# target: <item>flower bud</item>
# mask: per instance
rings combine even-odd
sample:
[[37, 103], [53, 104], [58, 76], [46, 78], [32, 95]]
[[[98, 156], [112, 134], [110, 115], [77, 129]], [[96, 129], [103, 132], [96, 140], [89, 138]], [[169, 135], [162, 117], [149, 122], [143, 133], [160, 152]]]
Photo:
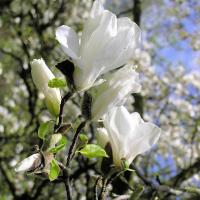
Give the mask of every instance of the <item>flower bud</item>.
[[42, 58], [40, 59], [34, 59], [31, 63], [31, 72], [33, 81], [37, 88], [44, 94], [45, 98], [46, 105], [51, 114], [58, 116], [60, 111], [60, 107], [61, 99], [60, 90], [56, 88], [52, 88], [48, 87], [48, 82], [55, 77], [48, 67], [47, 66]]
[[37, 154], [34, 154], [26, 158], [19, 163], [15, 169], [16, 172], [31, 171], [36, 169], [41, 165], [42, 161], [41, 154], [39, 153], [35, 153]]
[[109, 141], [109, 139], [107, 131], [105, 128], [99, 128], [98, 127], [96, 136], [97, 140], [97, 144], [103, 148], [105, 148], [107, 144]]

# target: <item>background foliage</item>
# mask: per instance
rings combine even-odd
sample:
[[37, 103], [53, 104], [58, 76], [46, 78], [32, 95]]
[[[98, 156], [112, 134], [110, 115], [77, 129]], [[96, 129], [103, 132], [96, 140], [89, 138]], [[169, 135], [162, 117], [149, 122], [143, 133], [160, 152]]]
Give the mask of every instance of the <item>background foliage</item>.
[[[133, 57], [131, 63], [137, 64], [142, 79], [143, 91], [140, 95], [131, 96], [127, 103], [129, 110], [141, 112], [145, 120], [152, 121], [160, 126], [163, 131], [158, 145], [150, 152], [143, 156], [136, 159], [135, 163], [146, 179], [142, 180], [134, 173], [126, 181], [122, 178], [113, 185], [114, 192], [121, 193], [129, 188], [124, 198], [141, 199], [200, 199], [200, 176], [199, 172], [200, 162], [200, 36], [198, 31], [200, 27], [200, 4], [198, 0], [122, 0], [107, 0], [105, 6], [120, 16], [128, 16], [132, 18], [141, 26], [143, 33], [142, 47]], [[35, 145], [41, 142], [37, 136], [37, 130], [40, 123], [50, 118], [43, 103], [42, 97], [37, 91], [31, 79], [30, 68], [30, 61], [34, 58], [43, 57], [47, 63], [56, 74], [61, 75], [53, 66], [58, 62], [64, 60], [64, 55], [55, 39], [55, 29], [60, 25], [65, 24], [72, 27], [79, 33], [82, 29], [84, 20], [87, 18], [92, 2], [88, 0], [33, 0], [29, 1], [17, 0], [0, 0], [0, 7], [0, 98], [0, 184], [0, 200], [7, 200], [11, 199], [22, 200], [65, 199], [65, 186], [57, 182], [51, 182], [22, 174], [15, 174], [14, 169], [15, 164], [32, 153]], [[92, 194], [96, 176], [94, 162], [79, 155], [73, 165], [73, 181], [77, 199], [93, 199]], [[76, 98], [66, 104], [65, 111], [65, 121], [75, 120], [81, 112], [76, 103], [80, 100]], [[94, 141], [95, 123], [87, 129], [91, 141]], [[59, 154], [61, 161], [65, 157], [67, 149]], [[126, 177], [131, 175], [126, 173]]]

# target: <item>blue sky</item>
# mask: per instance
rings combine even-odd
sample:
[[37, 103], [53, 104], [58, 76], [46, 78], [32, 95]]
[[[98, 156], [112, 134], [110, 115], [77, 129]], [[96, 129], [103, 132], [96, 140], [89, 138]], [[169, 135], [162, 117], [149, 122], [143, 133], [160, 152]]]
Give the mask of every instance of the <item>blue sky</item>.
[[[169, 0], [165, 0], [165, 3], [160, 5], [153, 5], [149, 6], [147, 10], [150, 14], [143, 13], [143, 22], [142, 26], [148, 26], [147, 30], [142, 30], [148, 32], [144, 34], [147, 36], [147, 42], [149, 37], [149, 33], [156, 35], [156, 40], [161, 43], [163, 39], [163, 43], [161, 48], [157, 48], [155, 53], [157, 57], [163, 58], [170, 63], [174, 67], [179, 64], [183, 64], [187, 71], [196, 70], [200, 71], [200, 67], [194, 60], [200, 57], [200, 52], [192, 49], [191, 43], [191, 39], [190, 35], [187, 39], [182, 39], [177, 33], [177, 31], [173, 31], [173, 27], [175, 24], [179, 24], [182, 26], [182, 30], [189, 34], [193, 34], [200, 30], [200, 20], [199, 21], [196, 19], [200, 19], [200, 12], [194, 9], [197, 4], [200, 5], [200, 1], [191, 1], [183, 4], [179, 11], [181, 11], [181, 9], [188, 10], [188, 15], [182, 18], [177, 17], [172, 15], [167, 15], [164, 13], [174, 5]], [[175, 42], [171, 42], [171, 41], [167, 39], [172, 39], [176, 37]], [[147, 19], [151, 13], [152, 19]]]

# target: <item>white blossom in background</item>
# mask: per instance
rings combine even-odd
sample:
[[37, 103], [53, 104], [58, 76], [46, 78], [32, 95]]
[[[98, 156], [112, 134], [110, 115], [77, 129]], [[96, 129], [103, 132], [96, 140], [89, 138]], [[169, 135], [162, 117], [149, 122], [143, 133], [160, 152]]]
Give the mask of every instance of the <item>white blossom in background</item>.
[[60, 110], [61, 97], [60, 90], [56, 88], [52, 88], [48, 87], [48, 82], [55, 77], [48, 67], [45, 63], [43, 59], [34, 59], [31, 63], [31, 72], [33, 81], [37, 88], [43, 93], [45, 97], [45, 101], [48, 109], [53, 115], [58, 115]]
[[40, 166], [41, 162], [41, 157], [40, 153], [35, 153], [37, 154], [34, 154], [26, 158], [19, 163], [15, 169], [16, 172], [20, 172], [33, 170], [34, 169]]
[[137, 47], [140, 41], [140, 30], [138, 26], [132, 21], [129, 18], [125, 17], [117, 19], [116, 15], [109, 11], [105, 10], [100, 0], [96, 0], [93, 5], [89, 18], [86, 22], [80, 40], [79, 40], [78, 36], [73, 29], [69, 27], [64, 25], [57, 28], [56, 33], [56, 38], [61, 45], [65, 53], [72, 59], [76, 66], [75, 71], [73, 75], [75, 85], [77, 90], [85, 90], [91, 87], [99, 76], [111, 70], [119, 67], [125, 64], [131, 57], [134, 53], [135, 48]]
[[187, 84], [191, 84], [195, 87], [200, 90], [200, 73], [197, 71], [193, 71], [189, 73], [184, 76], [183, 79]]
[[97, 120], [100, 118], [113, 107], [124, 104], [128, 96], [132, 93], [136, 93], [140, 92], [141, 88], [141, 86], [139, 80], [139, 74], [134, 70], [133, 66], [128, 65], [122, 68], [111, 74], [110, 75], [108, 79], [103, 83], [95, 88], [96, 92], [93, 96], [91, 112], [93, 120]]
[[144, 70], [145, 70], [151, 66], [151, 57], [148, 51], [140, 49], [136, 49], [135, 52], [135, 53], [129, 61], [131, 63], [137, 64], [139, 66]]
[[100, 132], [98, 137], [105, 141], [105, 137], [109, 137], [109, 142], [111, 145], [113, 158], [113, 162], [116, 166], [121, 167], [122, 159], [126, 159], [129, 165], [130, 165], [134, 158], [139, 154], [143, 153], [151, 148], [158, 140], [160, 136], [161, 129], [152, 123], [146, 122], [145, 123], [138, 113], [134, 113], [130, 114], [125, 107], [121, 106], [122, 107], [116, 107], [106, 114], [103, 121], [107, 134]]

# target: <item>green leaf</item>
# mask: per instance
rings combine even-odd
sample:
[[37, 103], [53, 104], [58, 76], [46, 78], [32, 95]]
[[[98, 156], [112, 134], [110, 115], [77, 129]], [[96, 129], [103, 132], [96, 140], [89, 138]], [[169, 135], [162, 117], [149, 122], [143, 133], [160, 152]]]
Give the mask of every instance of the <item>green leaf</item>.
[[129, 162], [124, 158], [121, 159], [121, 164], [124, 171], [128, 171], [133, 172], [136, 170], [129, 168], [130, 163], [129, 165]]
[[105, 150], [99, 146], [94, 144], [89, 144], [87, 145], [82, 149], [79, 151], [77, 152], [81, 152], [80, 153], [88, 158], [104, 157], [108, 157], [108, 156]]
[[79, 137], [82, 143], [83, 142], [87, 142], [88, 141], [88, 137], [86, 135], [82, 134], [81, 133]]
[[67, 140], [63, 135], [57, 146], [55, 147], [50, 148], [48, 151], [51, 153], [57, 153], [61, 151], [65, 146], [67, 144]]
[[67, 85], [65, 80], [60, 78], [55, 78], [51, 79], [48, 83], [48, 86], [51, 88], [62, 88], [66, 86]]
[[76, 149], [77, 149], [77, 151], [80, 149], [84, 148], [87, 144], [88, 142], [88, 137], [86, 135], [82, 134], [80, 134]]
[[62, 124], [58, 130], [56, 131], [59, 133], [66, 133], [72, 128], [72, 124], [68, 123], [69, 124]]
[[54, 131], [53, 130], [54, 125], [53, 121], [48, 121], [46, 122], [41, 124], [38, 130], [38, 137], [42, 139], [45, 139], [45, 136], [50, 133]]
[[49, 180], [52, 181], [56, 179], [57, 179], [58, 176], [60, 172], [60, 167], [58, 165], [57, 161], [54, 159], [53, 159], [50, 164], [50, 165]]
[[123, 158], [122, 157], [121, 162], [122, 166], [124, 170], [128, 170], [129, 168], [129, 164], [127, 160]]
[[57, 133], [55, 134], [54, 134], [51, 136], [50, 143], [49, 147], [51, 148], [55, 147], [55, 146], [62, 138], [62, 134], [58, 133]]

